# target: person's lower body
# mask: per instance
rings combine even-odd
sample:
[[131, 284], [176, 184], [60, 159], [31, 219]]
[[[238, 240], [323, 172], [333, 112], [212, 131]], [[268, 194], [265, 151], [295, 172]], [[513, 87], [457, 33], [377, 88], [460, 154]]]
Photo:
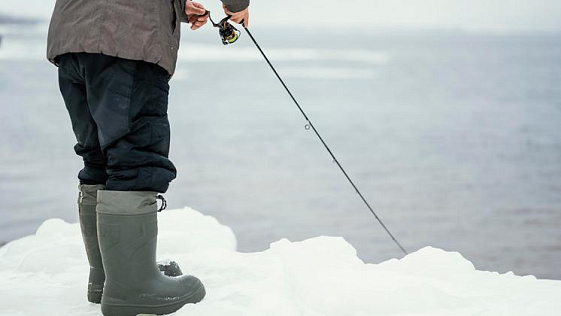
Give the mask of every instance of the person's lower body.
[[168, 158], [170, 142], [170, 129], [167, 113], [169, 88], [167, 72], [159, 66], [142, 61], [129, 60], [98, 54], [77, 53], [62, 55], [59, 61], [59, 81], [60, 89], [70, 116], [77, 143], [74, 148], [76, 153], [84, 159], [84, 168], [77, 174], [81, 184], [105, 185], [107, 190], [122, 191], [153, 191], [163, 193], [167, 191], [169, 184], [176, 176], [176, 169]]
[[[77, 143], [74, 148], [77, 154], [83, 158], [84, 167], [78, 174], [82, 196], [85, 190], [94, 190], [96, 194], [95, 219], [95, 230], [91, 223], [92, 216], [91, 205], [87, 207], [90, 211], [81, 211], [82, 230], [91, 268], [99, 272], [93, 281], [100, 284], [99, 264], [104, 268], [105, 288], [89, 287], [88, 298], [97, 299], [101, 293], [102, 310], [104, 315], [142, 313], [144, 309], [149, 312], [172, 312], [186, 303], [196, 303], [204, 297], [204, 288], [198, 279], [190, 276], [182, 276], [173, 280], [152, 272], [158, 270], [155, 260], [155, 234], [148, 239], [144, 238], [147, 232], [157, 232], [155, 194], [166, 192], [170, 182], [176, 177], [176, 169], [169, 159], [170, 129], [167, 114], [169, 85], [167, 72], [157, 65], [141, 61], [128, 60], [99, 54], [73, 53], [60, 56], [59, 65], [59, 85], [71, 120]], [[131, 260], [136, 262], [126, 270], [118, 267]], [[144, 281], [145, 287], [138, 284], [138, 278], [152, 278]], [[173, 296], [164, 306], [157, 305], [160, 296], [160, 303]], [[140, 250], [131, 254], [126, 247], [136, 248]], [[125, 279], [118, 279], [126, 271], [130, 272]], [[135, 240], [129, 238], [140, 232]], [[92, 237], [92, 231], [98, 232], [97, 236]], [[122, 250], [116, 253], [110, 249], [118, 249]], [[111, 197], [104, 200], [102, 196]], [[112, 221], [120, 223], [116, 226]], [[96, 240], [100, 243], [94, 246]]]

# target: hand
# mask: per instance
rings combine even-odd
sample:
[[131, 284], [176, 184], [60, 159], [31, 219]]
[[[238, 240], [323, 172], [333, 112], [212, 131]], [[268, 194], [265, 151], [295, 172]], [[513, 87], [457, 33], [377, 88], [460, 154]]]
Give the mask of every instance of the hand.
[[191, 29], [196, 30], [206, 24], [208, 20], [208, 16], [205, 8], [202, 4], [188, 0], [186, 0], [186, 6], [185, 10], [188, 19], [188, 23], [191, 24]]
[[226, 15], [230, 15], [232, 17], [229, 19], [235, 22], [240, 24], [243, 19], [244, 24], [243, 22], [244, 27], [249, 27], [249, 7], [239, 12], [231, 12], [223, 3], [223, 8]]

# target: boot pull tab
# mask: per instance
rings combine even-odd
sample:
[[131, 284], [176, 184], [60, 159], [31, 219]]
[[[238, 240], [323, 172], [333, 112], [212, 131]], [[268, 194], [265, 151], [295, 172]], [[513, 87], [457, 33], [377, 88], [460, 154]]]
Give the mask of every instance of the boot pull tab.
[[157, 211], [160, 212], [166, 209], [167, 207], [167, 202], [165, 198], [161, 195], [157, 195], [156, 198], [157, 199], [158, 199], [162, 201], [162, 204], [159, 210]]

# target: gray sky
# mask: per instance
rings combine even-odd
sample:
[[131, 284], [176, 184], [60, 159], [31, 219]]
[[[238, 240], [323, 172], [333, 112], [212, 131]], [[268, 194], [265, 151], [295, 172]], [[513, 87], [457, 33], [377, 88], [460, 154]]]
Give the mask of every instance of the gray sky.
[[[455, 28], [478, 31], [485, 30], [502, 32], [517, 31], [561, 31], [561, 0], [395, 0], [252, 0], [252, 24], [297, 25], [306, 26], [319, 25], [323, 23], [332, 23], [353, 26], [364, 26], [398, 28]], [[11, 13], [29, 16], [37, 16], [47, 19], [51, 14], [54, 0], [0, 0], [0, 13]], [[218, 0], [197, 0], [213, 11], [219, 10], [220, 4]]]

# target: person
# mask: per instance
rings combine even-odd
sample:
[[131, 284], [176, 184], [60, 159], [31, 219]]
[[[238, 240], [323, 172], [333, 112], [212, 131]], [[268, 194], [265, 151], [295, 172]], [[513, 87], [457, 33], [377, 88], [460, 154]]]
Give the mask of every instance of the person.
[[[200, 279], [189, 275], [173, 276], [174, 272], [164, 274], [156, 263], [157, 213], [157, 198], [164, 200], [160, 194], [167, 191], [170, 183], [176, 176], [176, 168], [169, 159], [170, 127], [167, 115], [169, 82], [175, 70], [180, 40], [181, 22], [189, 23], [194, 31], [206, 24], [208, 17], [204, 5], [188, 0], [57, 0], [49, 27], [46, 59], [58, 66], [59, 87], [68, 112], [77, 142], [74, 147], [76, 154], [82, 157], [85, 166], [78, 172], [79, 186], [78, 209], [83, 238], [90, 267], [87, 299], [93, 303], [101, 303], [103, 316], [124, 316], [142, 314], [171, 314], [188, 303], [198, 303], [207, 293]], [[233, 21], [247, 25], [249, 21], [249, 0], [222, 0], [225, 13], [232, 16]]]

